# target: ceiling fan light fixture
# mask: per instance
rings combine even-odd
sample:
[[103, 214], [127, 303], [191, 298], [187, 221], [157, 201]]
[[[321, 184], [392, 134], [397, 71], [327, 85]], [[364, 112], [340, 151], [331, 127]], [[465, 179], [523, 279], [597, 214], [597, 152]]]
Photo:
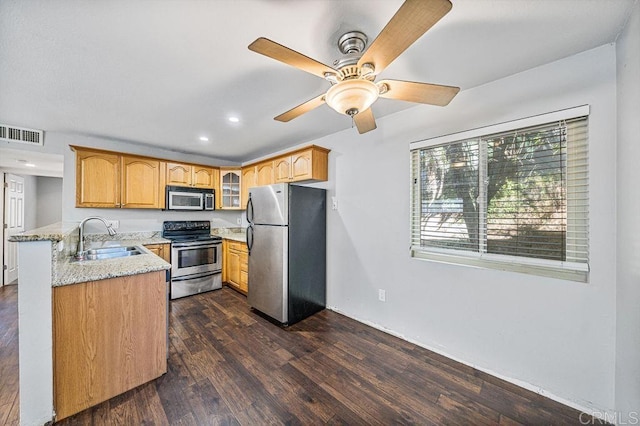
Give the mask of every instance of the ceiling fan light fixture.
[[357, 79], [352, 79], [339, 82], [328, 90], [325, 97], [325, 102], [338, 113], [351, 116], [355, 115], [354, 110], [358, 112], [367, 110], [377, 99], [379, 94], [377, 85], [369, 80]]

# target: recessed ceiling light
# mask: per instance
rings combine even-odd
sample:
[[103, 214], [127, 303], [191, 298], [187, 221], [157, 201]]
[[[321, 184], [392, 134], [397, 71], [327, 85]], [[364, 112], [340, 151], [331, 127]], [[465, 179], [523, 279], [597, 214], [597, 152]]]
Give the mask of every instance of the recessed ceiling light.
[[36, 165], [32, 163], [25, 163], [23, 164], [27, 167], [36, 167]]
[[209, 141], [209, 138], [204, 136], [201, 136], [199, 139], [200, 141], [207, 142]]
[[228, 118], [229, 121], [233, 123], [237, 123], [241, 120], [239, 118], [235, 116], [232, 116]]

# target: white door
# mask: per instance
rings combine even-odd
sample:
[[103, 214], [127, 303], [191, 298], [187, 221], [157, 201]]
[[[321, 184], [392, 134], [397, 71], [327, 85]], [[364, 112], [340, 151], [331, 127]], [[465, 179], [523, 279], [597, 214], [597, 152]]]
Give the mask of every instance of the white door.
[[8, 284], [14, 281], [18, 278], [18, 270], [17, 243], [7, 241], [13, 235], [24, 231], [24, 180], [22, 177], [10, 174], [5, 174], [4, 221], [4, 272], [3, 283]]

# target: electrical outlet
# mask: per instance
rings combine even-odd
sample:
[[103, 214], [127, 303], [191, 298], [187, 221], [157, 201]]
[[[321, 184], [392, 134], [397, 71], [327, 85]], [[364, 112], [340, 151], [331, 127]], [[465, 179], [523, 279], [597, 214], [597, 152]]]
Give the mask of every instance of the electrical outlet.
[[110, 224], [113, 229], [119, 229], [119, 220], [107, 220], [107, 223]]
[[378, 295], [379, 301], [385, 302], [386, 300], [386, 290], [380, 289], [378, 291]]
[[239, 225], [243, 224], [242, 223], [242, 219], [243, 218], [239, 217], [236, 219], [236, 223]]
[[337, 210], [338, 208], [338, 202], [336, 197], [332, 197], [332, 210]]

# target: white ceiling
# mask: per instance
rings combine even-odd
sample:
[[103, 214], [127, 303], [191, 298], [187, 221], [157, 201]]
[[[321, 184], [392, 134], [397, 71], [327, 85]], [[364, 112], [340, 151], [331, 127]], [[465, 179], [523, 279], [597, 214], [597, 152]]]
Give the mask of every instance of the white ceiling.
[[33, 151], [25, 151], [16, 149], [0, 148], [0, 169], [6, 172], [22, 175], [33, 175], [55, 177], [63, 177], [63, 165], [64, 159], [62, 155], [50, 154]]
[[[68, 132], [123, 140], [236, 161], [244, 161], [351, 127], [351, 120], [323, 106], [288, 123], [274, 122], [273, 117], [327, 90], [328, 82], [248, 50], [247, 45], [262, 35], [329, 65], [340, 56], [335, 44], [341, 34], [350, 30], [362, 30], [372, 41], [403, 2], [397, 0], [55, 0], [0, 0], [0, 123], [58, 132]], [[625, 23], [634, 0], [453, 0], [453, 9], [378, 77], [460, 86], [463, 90], [614, 41]], [[378, 118], [413, 106], [407, 102], [379, 99], [372, 109]], [[233, 124], [226, 119], [235, 114], [242, 122]], [[198, 141], [201, 134], [210, 138], [208, 144]]]

